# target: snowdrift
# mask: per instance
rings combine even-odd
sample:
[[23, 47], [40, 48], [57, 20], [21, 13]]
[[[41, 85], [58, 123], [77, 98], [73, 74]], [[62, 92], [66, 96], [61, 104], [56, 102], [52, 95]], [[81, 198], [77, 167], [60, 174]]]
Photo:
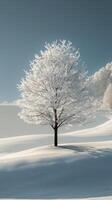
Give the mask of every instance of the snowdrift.
[[101, 200], [112, 199], [112, 121], [109, 121], [97, 127], [79, 131], [75, 131], [70, 133], [61, 134], [59, 135], [60, 141], [59, 139], [60, 144], [58, 148], [54, 148], [52, 145], [53, 138], [51, 134], [42, 134], [13, 137], [0, 139], [0, 198], [21, 198], [36, 199], [41, 198], [45, 199], [60, 198], [71, 198], [78, 199], [89, 198], [100, 199], [101, 196]]

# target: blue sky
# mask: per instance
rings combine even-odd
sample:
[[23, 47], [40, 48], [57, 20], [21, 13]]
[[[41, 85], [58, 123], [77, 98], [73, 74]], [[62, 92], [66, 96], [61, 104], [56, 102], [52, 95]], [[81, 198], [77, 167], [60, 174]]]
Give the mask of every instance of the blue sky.
[[24, 70], [29, 69], [29, 61], [33, 59], [35, 54], [39, 52], [43, 48], [45, 41], [51, 42], [57, 39], [64, 39], [72, 41], [74, 46], [80, 49], [81, 57], [82, 61], [84, 61], [90, 73], [94, 73], [96, 70], [112, 60], [112, 0], [0, 0], [0, 101], [12, 101], [19, 98], [19, 94], [17, 90], [17, 85], [22, 77], [24, 76]]

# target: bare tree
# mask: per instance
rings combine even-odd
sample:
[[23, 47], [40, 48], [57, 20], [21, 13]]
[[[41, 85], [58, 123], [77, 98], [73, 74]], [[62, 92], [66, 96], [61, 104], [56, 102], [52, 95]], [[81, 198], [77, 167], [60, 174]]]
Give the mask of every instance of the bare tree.
[[45, 50], [40, 52], [40, 55], [36, 55], [33, 61], [30, 66], [30, 70], [26, 74], [25, 78], [21, 82], [18, 87], [22, 97], [20, 101], [19, 100], [19, 105], [22, 109], [19, 115], [23, 120], [29, 123], [42, 124], [49, 124], [53, 128], [54, 132], [54, 146], [58, 146], [58, 129], [63, 125], [67, 124], [71, 122], [76, 122], [80, 123], [85, 121], [90, 115], [92, 111], [93, 105], [92, 107], [93, 99], [89, 97], [87, 89], [86, 90], [87, 80], [86, 73], [82, 71], [80, 67], [78, 67], [79, 61], [80, 56], [79, 51], [73, 48], [71, 42], [61, 41], [57, 42], [57, 41], [50, 44], [45, 44]]

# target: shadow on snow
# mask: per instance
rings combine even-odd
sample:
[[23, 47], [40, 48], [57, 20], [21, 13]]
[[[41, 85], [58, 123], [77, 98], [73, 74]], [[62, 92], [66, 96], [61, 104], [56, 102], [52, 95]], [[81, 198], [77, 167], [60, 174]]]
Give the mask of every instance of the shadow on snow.
[[58, 161], [49, 165], [48, 164], [39, 166], [39, 165], [30, 168], [16, 169], [12, 171], [0, 171], [0, 198], [35, 198], [33, 199], [42, 198], [50, 198], [48, 199], [57, 198], [76, 198], [97, 197], [108, 196], [112, 195], [112, 150], [108, 149], [100, 150], [96, 151], [94, 148], [90, 147], [67, 145], [58, 147], [60, 148], [67, 149], [71, 150], [75, 152], [88, 152], [89, 156], [82, 159], [74, 160], [72, 162]]

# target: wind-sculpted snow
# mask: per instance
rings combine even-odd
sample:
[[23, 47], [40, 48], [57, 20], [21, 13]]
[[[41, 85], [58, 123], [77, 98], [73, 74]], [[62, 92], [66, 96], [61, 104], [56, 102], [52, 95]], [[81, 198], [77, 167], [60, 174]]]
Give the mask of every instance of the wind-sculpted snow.
[[[111, 175], [112, 157], [112, 153], [110, 147], [108, 149], [108, 144], [102, 144], [106, 147], [102, 149], [96, 149], [93, 144], [90, 146], [84, 145], [72, 145], [67, 146], [61, 146], [58, 150], [51, 148], [37, 149], [33, 152], [22, 152], [18, 155], [11, 155], [3, 158], [6, 160], [6, 165], [0, 171], [0, 179], [2, 182], [0, 189], [0, 198], [55, 198], [78, 198], [87, 197], [112, 195], [112, 179]], [[1, 163], [3, 164], [3, 159], [2, 159]], [[112, 142], [109, 146], [112, 146]], [[38, 155], [38, 149], [40, 153]]]
[[[56, 198], [65, 199], [69, 198], [80, 199], [87, 198], [95, 200], [104, 200], [111, 199], [112, 193], [112, 121], [109, 121], [104, 124], [94, 128], [63, 134], [59, 135], [59, 142], [60, 144], [58, 148], [54, 148], [51, 144], [52, 144], [52, 135], [49, 134], [45, 135], [37, 135], [21, 136], [17, 137], [0, 139], [0, 198], [8, 198], [12, 199], [16, 198], [33, 199], [49, 199]], [[101, 199], [98, 197], [102, 197]]]

